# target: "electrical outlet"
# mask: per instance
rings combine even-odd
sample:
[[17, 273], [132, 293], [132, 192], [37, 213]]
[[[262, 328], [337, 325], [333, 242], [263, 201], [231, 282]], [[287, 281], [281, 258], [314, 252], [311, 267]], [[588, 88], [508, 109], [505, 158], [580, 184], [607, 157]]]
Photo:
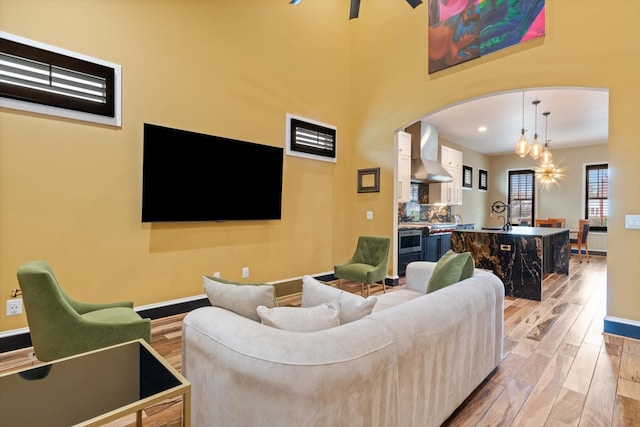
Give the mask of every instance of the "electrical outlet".
[[6, 316], [13, 316], [22, 314], [22, 299], [18, 298], [19, 299], [13, 299], [7, 300], [6, 309]]
[[220, 278], [220, 272], [214, 272], [213, 277], [216, 278]]
[[249, 276], [249, 267], [243, 267], [242, 270], [242, 278], [248, 278]]

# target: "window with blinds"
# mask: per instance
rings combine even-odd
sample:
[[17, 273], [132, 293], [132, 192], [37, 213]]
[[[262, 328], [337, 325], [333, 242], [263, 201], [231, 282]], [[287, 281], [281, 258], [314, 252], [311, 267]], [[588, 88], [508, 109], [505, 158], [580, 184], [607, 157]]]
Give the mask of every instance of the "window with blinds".
[[585, 219], [589, 220], [591, 230], [598, 231], [607, 231], [608, 209], [608, 164], [600, 164], [596, 165], [586, 165], [586, 178]]
[[535, 177], [535, 172], [531, 170], [520, 170], [518, 171], [509, 171], [508, 176], [508, 202], [511, 206], [511, 218], [514, 223], [522, 223], [526, 222], [533, 226], [534, 220], [533, 214], [535, 205], [534, 189]]
[[336, 162], [336, 128], [332, 126], [287, 114], [287, 154], [315, 159]]
[[[15, 108], [48, 114], [48, 111], [35, 107], [31, 110], [27, 105], [32, 104], [105, 117], [107, 121], [101, 120], [90, 120], [110, 124], [116, 120], [116, 115], [119, 111], [116, 98], [116, 83], [119, 88], [119, 66], [99, 61], [4, 33], [0, 33], [0, 105], [11, 108], [16, 105], [21, 106]], [[50, 113], [72, 118], [84, 118], [79, 116]]]

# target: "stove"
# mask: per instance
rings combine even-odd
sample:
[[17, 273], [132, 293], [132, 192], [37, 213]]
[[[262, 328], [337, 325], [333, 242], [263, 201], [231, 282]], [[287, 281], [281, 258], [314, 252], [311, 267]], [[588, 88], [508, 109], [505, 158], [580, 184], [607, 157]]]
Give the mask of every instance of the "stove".
[[398, 274], [403, 277], [406, 272], [406, 266], [410, 263], [416, 261], [436, 261], [451, 248], [451, 232], [456, 229], [455, 223], [437, 223], [424, 221], [422, 222], [400, 222], [398, 228], [399, 237], [398, 260]]
[[442, 224], [437, 224], [429, 226], [429, 235], [450, 233], [455, 230], [456, 230], [456, 225], [451, 223], [440, 223]]

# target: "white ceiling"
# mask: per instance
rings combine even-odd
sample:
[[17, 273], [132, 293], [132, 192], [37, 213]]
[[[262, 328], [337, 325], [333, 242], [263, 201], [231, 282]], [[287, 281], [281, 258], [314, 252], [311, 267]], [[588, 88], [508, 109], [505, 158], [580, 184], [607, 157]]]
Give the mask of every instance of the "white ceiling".
[[[542, 113], [549, 111], [547, 136], [550, 141], [550, 149], [607, 143], [608, 139], [608, 91], [603, 89], [561, 88], [547, 88], [543, 89], [525, 89], [524, 94], [524, 127], [528, 141], [533, 142], [535, 108], [532, 102], [536, 99], [541, 101], [538, 105], [537, 133], [539, 142], [544, 146], [545, 136], [545, 118]], [[437, 128], [439, 137], [475, 151], [489, 155], [513, 153], [521, 132], [523, 115], [523, 91], [494, 94], [453, 105], [421, 118]], [[488, 129], [484, 132], [478, 131], [479, 126], [484, 126]]]

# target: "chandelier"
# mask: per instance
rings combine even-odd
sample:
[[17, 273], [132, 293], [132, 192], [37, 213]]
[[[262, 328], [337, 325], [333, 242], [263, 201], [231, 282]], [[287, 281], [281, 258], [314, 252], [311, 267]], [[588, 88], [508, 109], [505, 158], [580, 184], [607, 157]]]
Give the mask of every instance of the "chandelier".
[[545, 117], [545, 143], [544, 148], [540, 156], [540, 161], [542, 165], [551, 163], [553, 158], [552, 154], [549, 149], [549, 144], [551, 140], [548, 139], [547, 130], [548, 132], [548, 117], [550, 114], [550, 112], [544, 112], [543, 114]]
[[543, 189], [548, 189], [553, 185], [559, 185], [557, 181], [564, 179], [563, 169], [554, 164], [552, 155], [549, 149], [549, 145], [550, 139], [548, 139], [548, 117], [551, 112], [544, 112], [545, 120], [545, 142], [544, 149], [540, 156], [540, 161], [535, 172], [536, 178], [540, 183]]
[[543, 189], [549, 189], [553, 185], [559, 185], [559, 180], [565, 179], [564, 169], [559, 167], [553, 163], [550, 162], [545, 164], [541, 163], [536, 167], [535, 174], [536, 178], [540, 183]]
[[539, 159], [542, 154], [544, 149], [538, 140], [537, 127], [537, 108], [541, 101], [537, 99], [531, 102], [535, 106], [534, 123], [534, 137], [533, 144], [529, 143], [525, 136], [524, 119], [524, 90], [523, 92], [522, 122], [521, 137], [517, 143], [515, 149], [517, 155], [523, 158], [528, 154], [535, 160]]
[[524, 90], [522, 96], [522, 124], [521, 135], [519, 140], [516, 145], [515, 151], [520, 157], [524, 157], [528, 154], [530, 150], [530, 146], [529, 142], [526, 138], [525, 134], [524, 121]]
[[537, 126], [537, 108], [540, 100], [535, 99], [532, 103], [535, 107], [534, 122], [535, 123], [534, 128], [534, 141], [530, 149], [529, 153], [533, 159], [537, 160], [542, 153], [543, 149], [538, 141]]

